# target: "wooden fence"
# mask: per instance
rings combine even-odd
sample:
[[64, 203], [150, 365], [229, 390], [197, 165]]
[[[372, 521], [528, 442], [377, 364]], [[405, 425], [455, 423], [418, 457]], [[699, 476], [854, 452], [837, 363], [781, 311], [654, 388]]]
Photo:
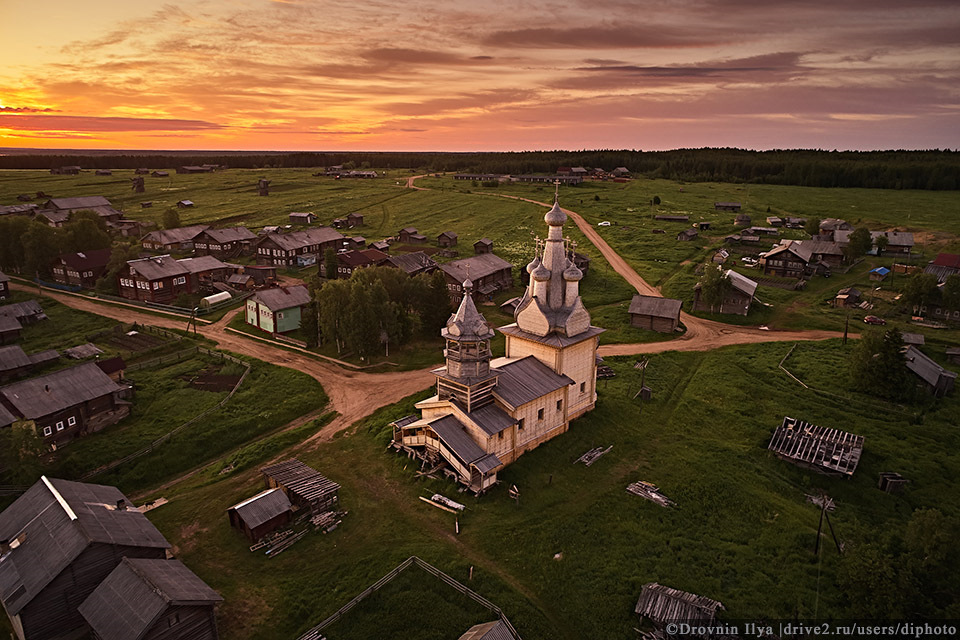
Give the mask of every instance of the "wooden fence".
[[249, 363], [224, 353], [198, 346], [189, 349], [130, 366], [127, 371], [137, 370], [179, 360], [197, 353], [208, 355], [232, 362], [245, 367], [244, 371], [237, 383], [223, 400], [158, 438], [145, 447], [124, 457], [101, 466], [83, 475], [78, 479], [85, 481], [100, 474], [148, 454], [184, 430], [208, 415], [226, 405], [245, 380], [251, 368]]
[[456, 580], [416, 556], [411, 556], [372, 585], [359, 594], [329, 617], [299, 637], [298, 640], [323, 640], [322, 631], [342, 618], [348, 612], [358, 605], [361, 601], [389, 583], [409, 567], [414, 565], [439, 579], [448, 585], [495, 614], [506, 627], [515, 640], [522, 640], [518, 633], [500, 608]]

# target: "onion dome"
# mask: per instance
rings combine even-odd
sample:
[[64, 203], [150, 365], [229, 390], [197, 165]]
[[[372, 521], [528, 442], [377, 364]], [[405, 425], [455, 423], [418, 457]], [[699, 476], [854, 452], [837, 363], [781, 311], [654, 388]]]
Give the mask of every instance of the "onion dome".
[[583, 274], [581, 270], [571, 263], [569, 267], [563, 272], [563, 276], [564, 280], [569, 281], [578, 281], [583, 278]]
[[541, 265], [541, 261], [539, 256], [535, 256], [533, 260], [526, 265], [526, 270], [528, 274], [533, 272], [535, 269]]
[[553, 207], [548, 211], [544, 218], [545, 222], [550, 226], [561, 226], [567, 221], [567, 216], [560, 207], [558, 200], [555, 200]]
[[551, 277], [551, 271], [543, 265], [541, 264], [533, 271], [531, 275], [535, 280], [540, 281], [548, 281]]
[[484, 318], [477, 309], [473, 301], [471, 293], [473, 283], [468, 279], [463, 282], [464, 296], [458, 309], [449, 319], [445, 329], [440, 332], [442, 336], [449, 339], [466, 340], [487, 340], [494, 336], [494, 332], [489, 327]]

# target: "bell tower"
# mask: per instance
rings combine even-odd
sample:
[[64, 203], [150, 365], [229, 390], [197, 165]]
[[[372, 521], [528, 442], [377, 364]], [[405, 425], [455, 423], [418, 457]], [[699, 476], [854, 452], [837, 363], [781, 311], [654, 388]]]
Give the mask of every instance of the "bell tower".
[[451, 316], [441, 334], [447, 343], [444, 351], [446, 370], [438, 374], [438, 400], [456, 400], [467, 413], [494, 401], [492, 393], [497, 381], [497, 372], [490, 367], [491, 354], [490, 340], [495, 334], [477, 309], [472, 297], [472, 281], [466, 280], [463, 284], [464, 295], [458, 310]]

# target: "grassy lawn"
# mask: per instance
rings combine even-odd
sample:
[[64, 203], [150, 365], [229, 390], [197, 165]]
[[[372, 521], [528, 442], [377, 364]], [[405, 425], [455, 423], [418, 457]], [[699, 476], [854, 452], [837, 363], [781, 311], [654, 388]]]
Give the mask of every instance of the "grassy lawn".
[[[751, 345], [705, 353], [666, 353], [652, 356], [646, 379], [655, 397], [642, 408], [632, 397], [640, 383], [631, 358], [609, 359], [619, 377], [599, 384], [599, 408], [573, 424], [570, 432], [529, 453], [501, 473], [502, 485], [481, 500], [458, 494], [449, 482], [413, 479], [416, 465], [385, 450], [389, 420], [411, 412], [413, 403], [429, 391], [379, 411], [347, 434], [297, 456], [341, 484], [341, 504], [349, 513], [340, 529], [328, 535], [312, 534], [275, 559], [248, 552], [246, 539], [229, 527], [223, 510], [260, 488], [254, 475], [214, 467], [163, 493], [172, 501], [149, 515], [176, 547], [178, 556], [227, 598], [220, 615], [222, 633], [231, 639], [293, 637], [320, 621], [410, 555], [418, 555], [502, 607], [524, 638], [633, 638], [636, 621], [632, 609], [643, 583], [654, 581], [719, 599], [727, 608], [727, 619], [812, 617], [816, 607], [820, 619], [847, 614], [835, 579], [840, 562], [833, 547], [825, 546], [820, 579], [813, 548], [819, 513], [803, 496], [821, 488], [838, 502], [831, 521], [849, 550], [903, 529], [913, 509], [934, 506], [952, 517], [960, 514], [956, 420], [960, 396], [902, 411], [845, 390], [847, 348], [835, 341], [799, 345], [787, 364], [810, 385], [846, 396], [839, 399], [802, 388], [776, 369], [788, 344]], [[334, 638], [362, 637], [377, 620], [379, 638], [408, 637], [411, 626], [422, 622], [437, 637], [454, 637], [479, 618], [465, 599], [441, 604], [442, 617], [414, 607], [417, 592], [433, 598], [429, 580], [416, 579], [410, 590], [387, 591], [338, 622]], [[835, 479], [804, 470], [772, 456], [765, 445], [785, 414], [865, 435], [865, 451], [854, 478]], [[453, 516], [419, 503], [417, 497], [438, 491], [467, 504], [459, 536], [453, 532]], [[679, 505], [668, 511], [625, 492], [626, 484], [639, 480], [654, 482]], [[904, 495], [893, 496], [874, 489], [878, 471], [896, 470], [912, 481]], [[571, 464], [584, 450], [613, 444], [613, 450], [591, 467]], [[519, 506], [506, 495], [512, 483], [522, 490]]]
[[[55, 349], [59, 351], [89, 342], [88, 336], [113, 328], [118, 324], [115, 320], [73, 309], [53, 299], [32, 292], [10, 291], [10, 296], [0, 304], [5, 304], [35, 300], [40, 304], [49, 319], [25, 326], [21, 332], [21, 340], [16, 343], [28, 353], [49, 349]], [[105, 357], [117, 354], [105, 350]]]

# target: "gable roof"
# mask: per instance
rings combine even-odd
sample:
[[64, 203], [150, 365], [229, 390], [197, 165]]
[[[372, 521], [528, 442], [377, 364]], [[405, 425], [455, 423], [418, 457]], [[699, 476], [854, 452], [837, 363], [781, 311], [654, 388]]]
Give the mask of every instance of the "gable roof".
[[282, 249], [290, 251], [343, 239], [343, 235], [331, 227], [322, 226], [283, 234], [275, 233], [269, 233], [261, 238], [260, 244], [269, 239]]
[[457, 640], [515, 640], [515, 636], [511, 633], [506, 625], [502, 620], [498, 620], [490, 622], [474, 625]]
[[272, 311], [280, 311], [285, 309], [307, 305], [310, 301], [310, 293], [306, 286], [302, 285], [296, 285], [289, 287], [283, 287], [267, 289], [256, 292], [252, 298]]
[[459, 236], [456, 232], [452, 231], [444, 231], [438, 235], [438, 238], [443, 237], [445, 237], [451, 239], [455, 239]]
[[434, 420], [428, 423], [430, 427], [444, 444], [467, 466], [474, 464], [481, 472], [485, 473], [503, 464], [495, 454], [488, 454], [477, 444], [472, 439], [464, 426], [454, 415], [450, 414]]
[[438, 266], [432, 258], [422, 251], [388, 256], [388, 262], [394, 266], [404, 271], [409, 274], [413, 274], [418, 272], [432, 269]]
[[237, 514], [250, 529], [254, 529], [285, 512], [290, 511], [292, 505], [284, 492], [280, 489], [276, 488], [263, 491], [229, 508]]
[[736, 289], [752, 297], [754, 294], [758, 285], [756, 282], [731, 269], [726, 272], [726, 274], [730, 279], [731, 285]]
[[0, 272], [0, 282], [9, 282], [10, 279], [8, 275], [7, 275], [1, 271]]
[[47, 350], [27, 355], [19, 345], [9, 345], [7, 346], [0, 346], [0, 372], [9, 371], [23, 367], [45, 363], [59, 358], [59, 353], [54, 350]]
[[142, 241], [165, 245], [172, 244], [177, 244], [194, 240], [199, 234], [209, 229], [209, 225], [193, 225], [173, 229], [155, 230], [145, 235]]
[[209, 228], [203, 231], [201, 235], [205, 235], [215, 242], [222, 243], [229, 243], [238, 241], [251, 240], [256, 239], [258, 236], [247, 228], [243, 226], [223, 228]]
[[505, 269], [512, 269], [512, 264], [492, 253], [486, 253], [459, 260], [454, 261], [440, 265], [440, 269], [460, 283], [468, 279], [474, 282]]
[[14, 318], [18, 320], [27, 317], [43, 315], [43, 310], [38, 301], [34, 300], [19, 302], [0, 306], [0, 315]]
[[13, 409], [26, 419], [33, 420], [102, 396], [108, 395], [123, 389], [111, 379], [94, 362], [89, 362], [34, 378], [8, 385], [0, 388], [0, 393]]
[[107, 248], [105, 249], [97, 249], [73, 253], [67, 253], [59, 256], [60, 259], [66, 266], [79, 271], [100, 269], [104, 267], [109, 263], [112, 253], [112, 249]]
[[[470, 419], [488, 435], [492, 436], [516, 424], [518, 420], [514, 418], [500, 408], [496, 404], [492, 403], [476, 409], [466, 414]], [[458, 407], [466, 413], [465, 407], [457, 401], [454, 400]]]
[[938, 253], [935, 259], [930, 264], [938, 266], [947, 267], [960, 270], [960, 255], [947, 253]]
[[139, 640], [146, 634], [170, 605], [212, 606], [224, 599], [177, 559], [139, 559], [123, 558], [121, 562], [87, 598], [78, 609], [100, 640]]
[[169, 255], [162, 255], [128, 261], [127, 264], [131, 271], [142, 276], [146, 279], [151, 281], [169, 277], [185, 275], [191, 272], [182, 264]]
[[199, 273], [219, 269], [229, 269], [231, 266], [224, 263], [216, 257], [208, 255], [194, 257], [181, 259], [176, 262], [191, 273]]
[[100, 196], [89, 196], [85, 197], [51, 198], [44, 203], [44, 207], [59, 210], [70, 210], [83, 209], [97, 207], [110, 207], [111, 203], [106, 197]]
[[679, 315], [682, 304], [681, 300], [652, 296], [647, 296], [639, 294], [635, 294], [632, 298], [628, 313], [633, 314], [637, 314], [674, 319]]
[[[116, 487], [67, 481], [43, 477], [0, 515], [0, 539], [22, 542], [0, 559], [0, 597], [9, 615], [16, 615], [31, 601], [85, 549], [92, 543], [168, 550], [171, 546], [148, 519], [134, 507]], [[123, 510], [116, 510], [120, 501], [127, 507]]]
[[956, 378], [958, 373], [945, 369], [921, 351], [911, 344], [904, 351], [907, 368], [929, 385], [936, 388], [942, 378]]
[[8, 315], [0, 312], [0, 333], [4, 333], [14, 331], [18, 331], [23, 328], [18, 319], [12, 315]]
[[807, 246], [795, 241], [791, 241], [786, 243], [778, 245], [763, 254], [763, 258], [769, 258], [784, 253], [791, 253], [804, 262], [809, 262], [812, 256], [811, 252]]
[[494, 389], [494, 395], [510, 406], [516, 408], [575, 382], [567, 376], [558, 374], [531, 355], [517, 360], [509, 361], [505, 358], [495, 360], [490, 364], [500, 372], [497, 385]]
[[800, 241], [794, 241], [792, 245], [797, 245], [810, 254], [811, 258], [814, 254], [843, 256], [843, 249], [837, 242], [817, 237], [811, 239]]

